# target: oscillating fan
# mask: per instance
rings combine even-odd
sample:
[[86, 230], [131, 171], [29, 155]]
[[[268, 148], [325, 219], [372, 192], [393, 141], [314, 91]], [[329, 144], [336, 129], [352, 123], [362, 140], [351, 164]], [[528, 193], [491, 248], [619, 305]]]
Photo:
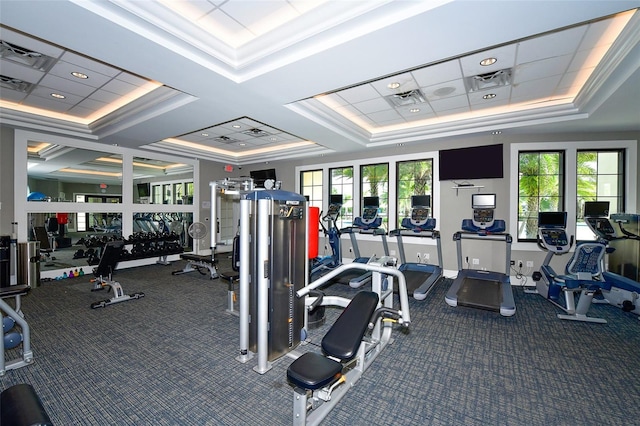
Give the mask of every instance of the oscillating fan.
[[[194, 240], [201, 240], [205, 238], [207, 234], [207, 228], [205, 224], [201, 222], [193, 222], [188, 228], [188, 235]], [[198, 242], [194, 242], [194, 250], [198, 255], [198, 250], [199, 244]]]

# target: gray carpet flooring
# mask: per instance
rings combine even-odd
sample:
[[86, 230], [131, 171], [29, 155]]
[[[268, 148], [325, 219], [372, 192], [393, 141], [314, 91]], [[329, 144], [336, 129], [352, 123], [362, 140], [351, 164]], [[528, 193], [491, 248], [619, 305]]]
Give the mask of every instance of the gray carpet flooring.
[[[286, 380], [287, 356], [273, 363], [273, 368], [262, 376], [253, 371], [254, 362], [243, 364], [234, 359], [238, 354], [238, 317], [226, 313], [227, 285], [194, 272], [174, 277], [170, 271], [183, 268], [182, 261], [169, 266], [154, 265], [118, 271], [114, 278], [121, 283], [126, 293], [145, 292], [144, 298], [92, 310], [89, 304], [106, 297], [106, 293], [92, 292], [88, 276], [44, 283], [23, 299], [23, 310], [32, 329], [33, 365], [9, 371], [0, 380], [2, 390], [16, 383], [32, 383], [55, 425], [286, 425], [292, 422], [292, 389]], [[640, 424], [640, 322], [637, 317], [607, 305], [592, 306], [592, 314], [608, 319], [608, 324], [590, 324], [557, 320], [558, 309], [538, 295], [525, 294], [521, 288], [514, 288], [517, 313], [509, 319], [492, 312], [447, 306], [443, 299], [451, 281], [442, 280], [424, 301], [410, 300], [412, 321], [410, 334], [395, 333], [395, 338], [323, 423], [329, 425], [602, 425]], [[300, 350], [316, 350], [326, 326], [310, 332], [312, 344]], [[357, 291], [337, 283], [326, 292], [347, 295]], [[338, 314], [338, 309], [327, 309], [328, 322]]]

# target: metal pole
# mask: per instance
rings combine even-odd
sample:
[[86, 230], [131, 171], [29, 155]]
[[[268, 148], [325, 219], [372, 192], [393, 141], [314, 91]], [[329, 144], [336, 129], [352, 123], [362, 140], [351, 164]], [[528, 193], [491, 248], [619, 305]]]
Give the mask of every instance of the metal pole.
[[217, 237], [217, 199], [218, 185], [216, 181], [210, 182], [211, 194], [211, 199], [210, 204], [211, 208], [210, 219], [210, 225], [211, 229], [210, 236], [210, 240], [211, 260], [213, 261], [215, 258], [215, 253]]
[[250, 234], [250, 226], [249, 221], [251, 206], [251, 200], [241, 199], [240, 202], [240, 255], [239, 286], [239, 321], [240, 343], [240, 354], [236, 359], [240, 362], [245, 363], [253, 357], [253, 354], [249, 353], [249, 327], [250, 315], [249, 311], [250, 295], [249, 283], [250, 277]]
[[257, 218], [257, 271], [258, 275], [257, 280], [257, 347], [258, 365], [253, 369], [260, 374], [263, 374], [272, 368], [268, 361], [269, 305], [269, 290], [270, 286], [269, 267], [269, 222], [270, 208], [272, 201], [268, 199], [258, 199]]

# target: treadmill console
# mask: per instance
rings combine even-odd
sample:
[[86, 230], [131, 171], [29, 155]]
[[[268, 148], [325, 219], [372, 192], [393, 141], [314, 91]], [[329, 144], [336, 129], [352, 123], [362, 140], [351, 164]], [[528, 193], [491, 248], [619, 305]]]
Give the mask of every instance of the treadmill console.
[[382, 218], [378, 216], [379, 202], [379, 197], [365, 197], [363, 205], [363, 212], [361, 217], [357, 217], [354, 219], [353, 226], [360, 229], [362, 233], [362, 231], [367, 231], [374, 230], [378, 228], [382, 225]]

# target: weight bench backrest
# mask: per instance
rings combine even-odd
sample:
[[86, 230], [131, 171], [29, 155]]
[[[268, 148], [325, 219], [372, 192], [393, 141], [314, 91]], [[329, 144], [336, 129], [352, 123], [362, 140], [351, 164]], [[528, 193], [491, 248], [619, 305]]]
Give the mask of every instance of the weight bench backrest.
[[337, 358], [343, 361], [347, 361], [351, 359], [355, 356], [372, 317], [377, 307], [379, 299], [376, 293], [368, 291], [358, 292], [338, 318], [324, 337], [321, 344], [323, 350], [326, 355]]

